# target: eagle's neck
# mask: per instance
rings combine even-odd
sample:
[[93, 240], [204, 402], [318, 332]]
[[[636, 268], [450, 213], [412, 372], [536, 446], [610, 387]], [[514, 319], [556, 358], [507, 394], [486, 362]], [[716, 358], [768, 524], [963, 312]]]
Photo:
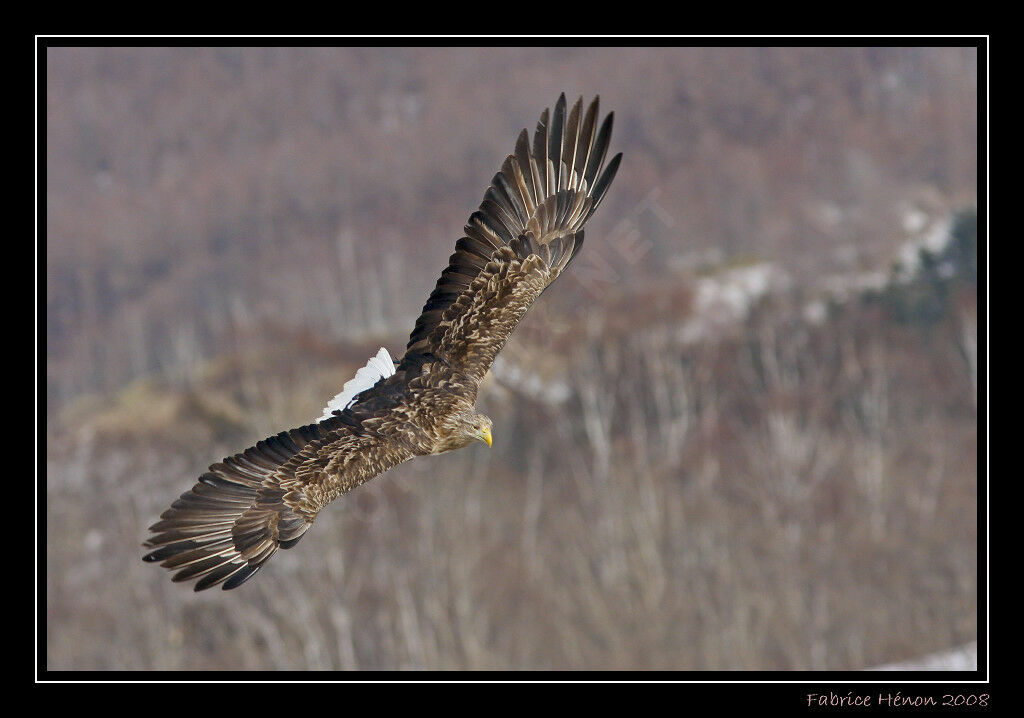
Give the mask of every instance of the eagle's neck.
[[431, 454], [439, 454], [467, 447], [476, 441], [475, 438], [457, 434], [446, 437], [439, 438], [432, 449]]
[[477, 428], [483, 417], [476, 412], [472, 404], [467, 401], [466, 397], [459, 395], [449, 395], [448, 399], [452, 402], [449, 406], [448, 411], [438, 412], [438, 418], [432, 432], [432, 442], [429, 450], [429, 454], [438, 454], [466, 447], [477, 441]]

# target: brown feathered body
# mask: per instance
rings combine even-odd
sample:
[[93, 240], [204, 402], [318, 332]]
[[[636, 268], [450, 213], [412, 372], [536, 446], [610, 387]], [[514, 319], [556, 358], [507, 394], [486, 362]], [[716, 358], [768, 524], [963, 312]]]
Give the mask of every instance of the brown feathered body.
[[421, 313], [395, 373], [355, 396], [352, 403], [321, 421], [272, 436], [241, 453], [215, 464], [150, 527], [153, 534], [145, 545], [154, 549], [143, 558], [175, 571], [174, 581], [197, 579], [196, 591], [220, 584], [227, 590], [238, 586], [256, 573], [279, 548], [292, 548], [310, 526], [322, 508], [341, 495], [408, 459], [462, 448], [490, 433], [490, 420], [474, 410], [479, 385], [502, 347], [532, 304], [564, 270], [583, 244], [583, 226], [598, 206], [616, 172], [621, 154], [604, 165], [612, 124], [611, 113], [597, 129], [598, 99], [583, 114], [581, 97], [567, 114], [564, 94], [551, 115], [545, 109], [531, 143], [524, 129], [514, 150], [493, 179]]

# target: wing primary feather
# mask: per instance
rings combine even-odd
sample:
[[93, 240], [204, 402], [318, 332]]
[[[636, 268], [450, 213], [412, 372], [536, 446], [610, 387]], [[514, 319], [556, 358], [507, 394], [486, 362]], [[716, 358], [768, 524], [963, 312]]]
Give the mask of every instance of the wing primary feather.
[[570, 112], [565, 134], [563, 159], [566, 163], [569, 176], [566, 185], [576, 190], [578, 183], [578, 176], [576, 172], [577, 155], [579, 146], [580, 119], [582, 104], [582, 96], [574, 103]]
[[529, 217], [519, 186], [519, 179], [518, 168], [515, 163], [515, 158], [510, 155], [502, 171], [495, 175], [493, 182], [505, 199], [520, 226], [524, 225]]
[[591, 151], [591, 158], [588, 162], [588, 166], [585, 176], [588, 186], [593, 187], [594, 183], [594, 179], [600, 171], [605, 159], [608, 144], [613, 125], [614, 117], [614, 111], [605, 118], [598, 133]]
[[595, 211], [605, 196], [608, 187], [616, 174], [622, 155], [620, 152], [611, 160], [594, 187], [593, 193], [594, 201], [588, 213], [588, 217]]
[[548, 160], [551, 164], [555, 177], [553, 184], [547, 185], [550, 192], [553, 185], [557, 189], [562, 188], [563, 179], [562, 172], [563, 132], [566, 114], [566, 99], [563, 91], [556, 103], [552, 118], [551, 127], [548, 137]]
[[537, 197], [540, 199], [548, 195], [550, 186], [547, 182], [548, 148], [549, 110], [545, 107], [537, 124], [534, 138], [532, 164], [537, 171], [540, 179]]
[[535, 174], [531, 157], [528, 131], [524, 128], [518, 136], [515, 150], [516, 164], [518, 168], [517, 181], [523, 193], [523, 200], [528, 213], [532, 215], [536, 206], [536, 199], [540, 193], [540, 189], [535, 182]]
[[515, 178], [515, 185], [523, 202], [524, 209], [526, 210], [526, 219], [524, 219], [524, 224], [536, 209], [536, 205], [535, 196], [533, 188], [533, 176], [528, 164], [525, 176], [519, 164], [515, 163], [513, 167]]
[[[248, 580], [260, 570], [264, 564], [254, 565], [250, 564], [246, 564], [233, 576], [222, 585], [223, 590], [230, 590], [239, 587]], [[282, 549], [284, 547], [282, 542]]]
[[594, 101], [590, 105], [587, 110], [580, 133], [580, 145], [584, 150], [577, 169], [581, 185], [591, 186], [592, 182], [586, 180], [587, 171], [590, 161], [593, 156], [593, 144], [595, 135], [597, 114], [599, 109], [599, 97], [595, 97]]

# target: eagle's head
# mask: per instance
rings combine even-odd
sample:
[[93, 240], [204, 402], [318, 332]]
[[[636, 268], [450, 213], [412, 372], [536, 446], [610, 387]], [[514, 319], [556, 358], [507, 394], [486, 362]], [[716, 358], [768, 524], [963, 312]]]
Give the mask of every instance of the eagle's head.
[[474, 411], [467, 411], [453, 416], [441, 426], [440, 438], [432, 453], [436, 454], [466, 447], [477, 441], [485, 442], [490, 448], [492, 444], [492, 420], [484, 414]]

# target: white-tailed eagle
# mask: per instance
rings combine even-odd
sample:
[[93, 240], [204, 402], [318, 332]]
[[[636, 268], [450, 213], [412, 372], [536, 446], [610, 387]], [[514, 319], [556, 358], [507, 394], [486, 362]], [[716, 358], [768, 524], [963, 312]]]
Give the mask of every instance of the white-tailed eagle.
[[151, 526], [145, 559], [174, 571], [173, 581], [197, 580], [195, 591], [222, 584], [224, 589], [234, 589], [253, 576], [278, 549], [292, 548], [307, 531], [322, 508], [341, 495], [397, 465], [415, 457], [446, 452], [481, 441], [491, 444], [492, 421], [474, 409], [479, 385], [497, 355], [534, 301], [564, 271], [583, 244], [585, 223], [599, 206], [619, 166], [621, 153], [605, 163], [613, 122], [611, 113], [598, 126], [598, 98], [584, 111], [582, 97], [567, 111], [564, 93], [551, 113], [544, 109], [531, 142], [525, 129], [485, 193], [416, 322], [403, 356], [395, 363], [383, 348], [330, 403], [318, 421], [265, 439], [245, 451], [216, 463]]

